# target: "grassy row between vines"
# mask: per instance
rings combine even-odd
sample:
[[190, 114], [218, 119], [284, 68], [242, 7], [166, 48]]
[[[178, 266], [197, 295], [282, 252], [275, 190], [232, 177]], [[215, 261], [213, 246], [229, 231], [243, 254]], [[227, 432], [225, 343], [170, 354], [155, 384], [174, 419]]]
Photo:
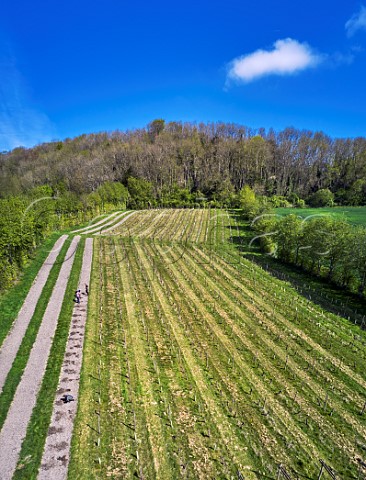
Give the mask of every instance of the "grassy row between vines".
[[227, 211], [212, 209], [172, 209], [156, 210], [140, 210], [111, 232], [113, 235], [117, 234], [126, 237], [152, 239], [163, 242], [209, 243], [213, 245], [220, 244], [227, 242], [234, 229], [236, 232], [235, 220], [228, 215]]
[[[291, 473], [314, 478], [319, 471], [319, 459], [323, 458], [344, 478], [358, 478], [358, 459], [363, 458], [366, 427], [366, 415], [361, 415], [366, 389], [365, 333], [345, 320], [327, 312], [300, 295], [288, 284], [275, 279], [256, 265], [243, 259], [231, 264], [207, 245], [193, 245], [105, 238], [96, 240], [92, 277], [92, 294], [86, 337], [79, 409], [69, 478], [75, 478], [77, 471], [84, 478], [104, 478], [122, 475], [126, 478], [236, 478], [238, 470], [249, 479], [275, 477], [278, 464], [282, 462]], [[224, 235], [230, 229], [227, 224], [217, 231]], [[176, 225], [180, 222], [177, 212]]]

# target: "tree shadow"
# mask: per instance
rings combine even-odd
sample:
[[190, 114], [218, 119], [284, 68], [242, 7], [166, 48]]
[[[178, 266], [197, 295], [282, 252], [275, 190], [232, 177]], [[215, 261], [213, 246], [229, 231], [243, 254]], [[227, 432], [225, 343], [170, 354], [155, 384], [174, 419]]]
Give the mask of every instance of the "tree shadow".
[[255, 235], [248, 222], [243, 219], [238, 212], [234, 211], [238, 225], [240, 229], [240, 235], [232, 238], [233, 243], [239, 251], [242, 257], [247, 259], [261, 267], [271, 275], [280, 280], [288, 282], [299, 294], [321, 307], [322, 309], [346, 319], [351, 323], [359, 326], [366, 331], [366, 299], [360, 297], [359, 295], [349, 292], [321, 277], [316, 276], [295, 265], [286, 264], [268, 254], [261, 252], [258, 246], [249, 244]]

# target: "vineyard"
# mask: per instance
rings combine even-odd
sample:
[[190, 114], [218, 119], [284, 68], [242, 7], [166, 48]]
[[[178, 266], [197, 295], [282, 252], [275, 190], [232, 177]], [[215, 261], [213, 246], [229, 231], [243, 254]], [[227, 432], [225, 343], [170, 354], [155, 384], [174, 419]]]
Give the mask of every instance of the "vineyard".
[[[315, 480], [323, 479], [366, 480], [366, 337], [364, 312], [353, 310], [341, 300], [275, 276], [242, 255], [249, 242], [237, 213], [211, 209], [152, 210], [115, 212], [67, 234], [50, 238], [31, 265], [16, 290], [0, 300], [2, 315], [0, 338], [0, 480], [46, 480], [126, 478], [166, 480], [176, 479]], [[80, 304], [74, 297], [75, 289], [82, 288]]]
[[366, 471], [366, 382], [365, 333], [347, 320], [328, 312], [300, 294], [288, 283], [274, 278], [258, 266], [234, 254], [236, 261], [228, 261], [219, 245], [229, 245], [233, 252], [241, 231], [234, 218], [224, 211], [196, 210], [148, 210], [126, 215], [107, 232], [102, 227], [95, 238], [87, 326], [85, 337], [79, 404], [72, 444], [69, 478], [211, 479], [222, 478], [233, 479], [318, 478], [323, 461], [326, 466], [324, 476], [346, 479], [364, 479]]
[[230, 240], [232, 236], [238, 234], [238, 226], [234, 218], [229, 215], [227, 211], [223, 211], [214, 209], [200, 209], [196, 210], [192, 209], [163, 209], [159, 210], [144, 210], [135, 212], [119, 224], [107, 229], [101, 228], [99, 234], [120, 235], [124, 237], [144, 239], [150, 239], [161, 242], [206, 243], [212, 245], [221, 244]]

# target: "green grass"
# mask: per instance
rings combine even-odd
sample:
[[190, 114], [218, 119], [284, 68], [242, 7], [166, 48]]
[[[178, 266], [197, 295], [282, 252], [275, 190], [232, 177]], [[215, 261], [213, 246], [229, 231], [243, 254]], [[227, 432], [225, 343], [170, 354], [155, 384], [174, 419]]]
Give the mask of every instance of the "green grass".
[[21, 308], [32, 284], [41, 266], [47, 257], [54, 244], [59, 236], [59, 234], [52, 234], [36, 251], [34, 257], [27, 266], [17, 284], [7, 291], [0, 295], [0, 310], [1, 314], [0, 325], [0, 345], [1, 345], [8, 333]]
[[[231, 264], [210, 245], [177, 243], [167, 250], [163, 244], [144, 239], [132, 243], [125, 239], [98, 238], [95, 243], [92, 290], [98, 293], [91, 299], [79, 397], [80, 401], [69, 478], [143, 478], [234, 478], [242, 468], [246, 478], [275, 478], [277, 464], [282, 462], [291, 473], [296, 472], [303, 478], [315, 478], [319, 471], [319, 458], [324, 458], [339, 474], [340, 478], [357, 479], [357, 469], [351, 458], [362, 454], [361, 438], [366, 418], [359, 415], [364, 402], [365, 368], [364, 344], [366, 334], [345, 319], [337, 317], [306, 298], [289, 283], [277, 279], [246, 259]], [[99, 444], [97, 428], [98, 417], [101, 427]]]
[[29, 480], [36, 479], [38, 474], [53, 408], [61, 368], [63, 361], [74, 304], [70, 299], [75, 291], [75, 287], [78, 283], [82, 263], [84, 244], [84, 239], [81, 239], [75, 255], [75, 258], [65, 293], [56, 331], [53, 341], [50, 354], [40, 390], [38, 394], [36, 406], [33, 411], [31, 419], [27, 429], [27, 433], [23, 442], [17, 469], [12, 480]]
[[344, 219], [353, 224], [366, 226], [366, 207], [327, 207], [325, 208], [306, 208], [302, 209], [294, 208], [279, 208], [275, 209], [275, 213], [281, 216], [291, 214], [295, 214], [304, 218], [308, 216], [315, 215], [330, 215], [335, 217]]
[[[318, 458], [323, 458], [338, 471], [341, 478], [358, 478], [350, 453], [362, 456], [361, 434], [366, 418], [359, 415], [363, 404], [366, 358], [364, 354], [365, 333], [346, 319], [349, 313], [352, 322], [355, 304], [346, 302], [350, 296], [254, 251], [255, 261], [267, 267], [269, 273], [243, 258], [251, 232], [234, 211], [230, 221], [218, 211], [217, 222], [205, 241], [184, 243], [170, 239], [171, 231], [166, 227], [168, 242], [161, 241], [162, 232], [156, 229], [148, 239], [136, 240], [96, 238], [92, 272], [78, 410], [72, 442], [72, 454], [68, 478], [234, 478], [240, 465], [250, 463], [246, 478], [274, 478], [280, 460], [291, 472], [299, 471], [304, 478], [316, 478], [319, 468]], [[40, 465], [65, 347], [72, 307], [66, 294], [46, 372], [23, 446], [15, 479], [35, 479]], [[341, 209], [283, 209], [283, 214], [294, 213], [303, 216], [315, 214], [344, 215], [350, 222], [366, 225], [366, 207]], [[67, 289], [73, 291], [81, 265], [82, 253], [79, 247]], [[96, 409], [100, 411], [101, 431], [99, 445]], [[203, 238], [207, 221], [193, 238]], [[336, 311], [346, 317], [341, 319], [330, 313]], [[181, 463], [188, 467], [184, 474], [180, 467]], [[178, 217], [171, 229], [180, 225]], [[98, 380], [98, 369], [101, 364], [101, 376]]]
[[[16, 356], [5, 382], [3, 390], [0, 396], [0, 428], [2, 427], [5, 420], [16, 390], [22, 376], [35, 340], [51, 295], [62, 265], [62, 261], [56, 261], [50, 273], [37, 304], [35, 311], [24, 336]], [[56, 260], [63, 259], [72, 240], [68, 239], [63, 246]]]

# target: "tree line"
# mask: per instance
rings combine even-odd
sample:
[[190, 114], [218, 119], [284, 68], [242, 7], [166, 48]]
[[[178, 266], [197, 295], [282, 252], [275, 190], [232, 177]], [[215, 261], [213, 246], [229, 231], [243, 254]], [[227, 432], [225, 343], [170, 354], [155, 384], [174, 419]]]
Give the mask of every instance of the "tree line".
[[167, 122], [158, 118], [142, 129], [87, 134], [71, 139], [40, 144], [32, 148], [18, 148], [0, 154], [0, 196], [18, 195], [38, 186], [64, 184], [67, 190], [78, 195], [94, 192], [105, 182], [119, 182], [127, 186], [127, 179], [132, 177], [144, 180], [152, 185], [148, 200], [162, 203], [172, 195], [183, 203], [186, 197], [193, 194], [197, 198], [205, 197], [209, 201], [235, 204], [239, 192], [247, 184], [258, 194], [269, 196], [275, 195], [293, 204], [300, 199], [306, 201], [319, 190], [328, 190], [338, 205], [366, 205], [366, 138], [332, 139], [324, 133], [288, 128], [278, 132], [272, 130], [256, 129], [229, 123], [196, 123]]
[[116, 208], [125, 208], [129, 197], [127, 188], [122, 184], [107, 182], [99, 187], [96, 191], [80, 197], [66, 189], [64, 185], [59, 184], [54, 188], [48, 185], [33, 188], [25, 194], [16, 196], [12, 195], [0, 200], [0, 291], [7, 289], [14, 283], [32, 255], [35, 249], [51, 232], [64, 229], [90, 220], [97, 215], [104, 213]]
[[27, 192], [16, 195], [9, 195], [4, 198], [0, 198], [0, 291], [9, 288], [16, 280], [36, 248], [51, 232], [63, 230], [88, 221], [101, 214], [109, 212], [114, 209], [135, 209], [152, 208], [157, 206], [168, 207], [205, 207], [207, 203], [201, 192], [191, 192], [187, 189], [176, 186], [170, 190], [164, 188], [156, 195], [152, 183], [142, 178], [128, 177], [125, 185], [119, 182], [106, 181], [89, 193], [77, 193], [69, 189], [64, 179], [54, 184], [47, 184], [31, 188]]
[[320, 213], [317, 215], [303, 216], [292, 214], [281, 216], [274, 213], [269, 208], [269, 202], [265, 199], [256, 196], [254, 191], [247, 186], [241, 191], [241, 203], [243, 215], [250, 221], [253, 232], [253, 236], [250, 242], [251, 246], [259, 246], [263, 252], [286, 263], [294, 265], [310, 273], [324, 278], [337, 285], [361, 296], [365, 296], [366, 286], [366, 228], [362, 226], [355, 226], [340, 218]]

